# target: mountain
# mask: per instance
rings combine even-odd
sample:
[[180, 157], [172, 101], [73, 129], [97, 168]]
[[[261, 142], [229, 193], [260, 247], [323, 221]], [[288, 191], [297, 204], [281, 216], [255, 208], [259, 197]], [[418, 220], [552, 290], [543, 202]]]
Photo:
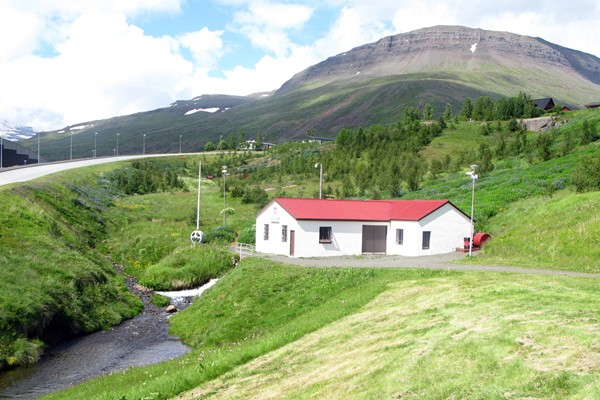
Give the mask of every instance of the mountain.
[[0, 121], [0, 136], [5, 139], [12, 141], [17, 141], [30, 138], [36, 135], [37, 132], [30, 127], [20, 126], [11, 126], [8, 121]]
[[[97, 138], [98, 155], [113, 155], [119, 132], [120, 153], [141, 153], [145, 142], [147, 152], [178, 152], [181, 139], [183, 151], [201, 151], [205, 143], [243, 131], [248, 139], [261, 132], [266, 141], [278, 142], [305, 137], [307, 132], [332, 138], [341, 128], [398, 122], [407, 106], [423, 107], [425, 103], [431, 104], [438, 116], [449, 103], [457, 111], [465, 98], [515, 96], [523, 90], [534, 98], [552, 97], [556, 103], [578, 108], [590, 102], [600, 101], [600, 59], [592, 55], [559, 46], [538, 38], [457, 26], [436, 26], [384, 38], [337, 55], [296, 74], [276, 92], [246, 96], [205, 95], [187, 101], [178, 101], [167, 107], [142, 113], [79, 124], [73, 146], [74, 157], [90, 156]], [[76, 127], [68, 127], [60, 131], [48, 132], [43, 135], [44, 157], [50, 159], [67, 158], [69, 136]]]

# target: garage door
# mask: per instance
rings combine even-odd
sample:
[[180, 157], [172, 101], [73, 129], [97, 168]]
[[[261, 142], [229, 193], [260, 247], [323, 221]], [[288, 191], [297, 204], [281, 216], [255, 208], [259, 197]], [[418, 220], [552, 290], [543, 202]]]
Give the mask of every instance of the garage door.
[[362, 253], [373, 253], [386, 254], [386, 246], [387, 226], [371, 225], [363, 225], [362, 230]]

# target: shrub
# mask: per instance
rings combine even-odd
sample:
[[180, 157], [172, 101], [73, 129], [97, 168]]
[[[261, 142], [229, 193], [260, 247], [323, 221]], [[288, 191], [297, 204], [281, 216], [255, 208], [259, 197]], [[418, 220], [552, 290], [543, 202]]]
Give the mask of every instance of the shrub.
[[234, 241], [236, 237], [236, 233], [232, 227], [225, 225], [221, 225], [212, 230], [205, 234], [205, 243], [216, 243], [214, 242], [230, 243]]
[[242, 229], [238, 237], [238, 242], [249, 244], [255, 244], [256, 232], [256, 227], [254, 223], [252, 226]]
[[600, 190], [600, 157], [588, 157], [578, 162], [572, 177], [572, 181], [578, 193], [584, 192]]

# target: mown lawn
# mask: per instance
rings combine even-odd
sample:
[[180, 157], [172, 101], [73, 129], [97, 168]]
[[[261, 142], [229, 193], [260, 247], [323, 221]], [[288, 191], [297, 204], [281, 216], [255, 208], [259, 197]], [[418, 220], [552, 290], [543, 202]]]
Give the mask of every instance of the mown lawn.
[[330, 269], [289, 267], [259, 259], [248, 259], [173, 320], [173, 330], [195, 349], [184, 358], [153, 366], [134, 369], [93, 380], [64, 392], [47, 396], [58, 399], [104, 399], [175, 398], [179, 393], [187, 391], [181, 398], [285, 398], [289, 399], [388, 398], [444, 399], [449, 398], [595, 398], [600, 395], [600, 333], [597, 328], [600, 281], [594, 279], [502, 273], [375, 269]]
[[401, 279], [402, 272], [396, 272], [383, 292], [355, 313], [345, 317], [178, 397], [182, 399], [244, 399], [248, 398], [297, 399], [484, 399], [590, 399], [600, 397], [600, 333], [597, 328], [600, 280], [591, 279], [488, 273], [454, 274], [426, 279]]

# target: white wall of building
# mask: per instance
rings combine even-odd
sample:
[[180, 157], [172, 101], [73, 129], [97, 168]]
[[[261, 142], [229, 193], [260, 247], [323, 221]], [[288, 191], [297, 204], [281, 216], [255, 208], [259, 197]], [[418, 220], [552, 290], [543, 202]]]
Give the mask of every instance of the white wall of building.
[[[391, 221], [391, 232], [388, 232], [388, 240], [387, 251], [389, 255], [419, 256], [449, 253], [463, 247], [464, 237], [469, 237], [470, 227], [470, 219], [449, 204], [445, 205], [419, 221]], [[429, 249], [422, 249], [423, 231], [429, 231], [431, 232]], [[396, 229], [404, 229], [403, 239], [403, 245], [396, 244]]]
[[[381, 222], [353, 221], [327, 221], [305, 220], [297, 221], [276, 202], [272, 202], [258, 214], [256, 222], [256, 251], [262, 253], [286, 255], [290, 255], [291, 230], [295, 230], [294, 247], [294, 257], [315, 257], [349, 255], [362, 255], [362, 225], [387, 225], [386, 251], [388, 255], [417, 256], [450, 253], [463, 246], [464, 238], [469, 236], [470, 228], [470, 220], [450, 204], [446, 204], [426, 217], [419, 221], [399, 221]], [[332, 243], [319, 243], [319, 227], [331, 226], [332, 230]], [[422, 249], [423, 230], [431, 232], [429, 249]], [[403, 229], [403, 243], [400, 245], [396, 243], [396, 229]], [[287, 226], [287, 241], [282, 241], [282, 229], [283, 225]], [[269, 240], [264, 240], [264, 224], [269, 226]]]

